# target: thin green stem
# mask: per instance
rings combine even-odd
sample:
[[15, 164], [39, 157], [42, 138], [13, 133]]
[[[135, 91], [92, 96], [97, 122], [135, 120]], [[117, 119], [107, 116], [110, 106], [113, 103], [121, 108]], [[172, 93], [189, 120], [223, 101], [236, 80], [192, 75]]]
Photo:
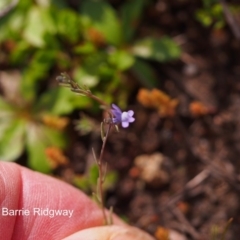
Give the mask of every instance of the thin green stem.
[[109, 223], [108, 222], [107, 216], [105, 211], [104, 202], [103, 185], [104, 181], [103, 170], [103, 155], [109, 133], [111, 129], [112, 125], [110, 124], [109, 123], [108, 128], [105, 137], [104, 137], [102, 146], [99, 159], [97, 162], [99, 170], [99, 180], [100, 178], [99, 190], [101, 203], [101, 207], [104, 219], [105, 224]]
[[109, 108], [109, 105], [105, 102], [96, 96], [92, 94], [88, 87], [80, 87], [77, 82], [76, 82], [72, 79], [71, 78], [67, 73], [61, 73], [61, 75], [57, 77], [57, 80], [60, 84], [71, 88], [71, 91], [87, 96], [93, 99], [98, 102], [102, 105], [108, 108]]
[[89, 93], [86, 95], [93, 99], [99, 102], [100, 104], [109, 108], [109, 105], [102, 100], [96, 96], [90, 93]]
[[78, 93], [83, 94], [86, 96], [91, 98], [100, 103], [100, 105], [101, 105], [105, 106], [109, 108], [109, 105], [105, 102], [96, 96], [94, 95], [90, 92], [84, 91], [80, 89], [76, 89], [72, 88], [71, 90], [74, 92]]
[[[106, 225], [108, 222], [107, 216], [105, 211], [104, 202], [103, 185], [106, 173], [107, 172], [103, 172], [103, 156], [108, 136], [112, 126], [112, 121], [108, 126], [106, 134], [105, 137], [103, 132], [102, 137], [103, 142], [99, 158], [100, 159], [96, 160], [98, 167], [99, 173], [99, 177], [97, 187], [97, 198], [98, 196], [100, 202], [104, 220]], [[61, 84], [65, 86], [70, 87], [71, 91], [72, 91], [91, 98], [96, 101], [102, 105], [107, 109], [111, 108], [108, 104], [96, 96], [92, 94], [90, 90], [85, 86], [81, 87], [73, 80], [70, 78], [68, 74], [62, 72], [61, 76], [57, 76], [57, 81]], [[95, 160], [96, 158], [94, 151], [93, 150], [94, 158]], [[109, 112], [110, 116], [112, 116], [111, 112]], [[103, 130], [102, 124], [101, 126], [101, 130]]]

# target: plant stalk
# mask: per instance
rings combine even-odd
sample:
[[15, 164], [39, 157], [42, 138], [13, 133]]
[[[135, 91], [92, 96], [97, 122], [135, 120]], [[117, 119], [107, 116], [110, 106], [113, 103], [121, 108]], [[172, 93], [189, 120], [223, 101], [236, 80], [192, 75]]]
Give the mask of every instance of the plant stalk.
[[104, 177], [106, 176], [103, 176], [103, 155], [109, 133], [111, 129], [112, 125], [110, 124], [109, 123], [107, 130], [105, 137], [104, 137], [102, 146], [99, 159], [97, 162], [99, 171], [99, 177], [100, 181], [99, 186], [99, 190], [101, 206], [102, 211], [104, 219], [104, 223], [107, 224], [108, 224], [108, 221], [104, 205], [104, 198], [103, 189]]

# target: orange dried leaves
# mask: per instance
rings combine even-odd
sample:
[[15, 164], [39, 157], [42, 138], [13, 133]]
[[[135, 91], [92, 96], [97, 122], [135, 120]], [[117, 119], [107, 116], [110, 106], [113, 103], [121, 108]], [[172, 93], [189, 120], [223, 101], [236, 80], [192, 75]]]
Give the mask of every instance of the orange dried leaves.
[[176, 108], [179, 102], [177, 99], [172, 99], [166, 94], [160, 90], [156, 89], [154, 89], [150, 91], [146, 89], [140, 89], [137, 96], [138, 101], [145, 107], [156, 108], [161, 116], [166, 117], [171, 117], [175, 115]]
[[56, 147], [48, 147], [47, 149], [46, 147], [45, 153], [47, 157], [52, 168], [53, 169], [54, 169], [59, 166], [62, 165], [67, 165], [69, 161], [62, 151], [62, 150]]
[[69, 119], [65, 117], [58, 117], [49, 115], [46, 115], [42, 116], [42, 122], [46, 125], [50, 127], [54, 128], [58, 130], [61, 130], [65, 128], [69, 122]]
[[208, 114], [208, 112], [209, 112], [207, 107], [202, 103], [197, 101], [192, 102], [189, 106], [189, 110], [191, 114], [193, 117], [197, 117], [202, 116]]
[[169, 230], [165, 228], [159, 226], [156, 231], [155, 234], [156, 239], [159, 240], [169, 240]]
[[95, 45], [100, 47], [105, 45], [106, 43], [106, 41], [104, 35], [98, 30], [94, 28], [89, 28], [91, 29], [88, 29], [87, 35], [90, 41], [94, 43]]
[[140, 89], [137, 96], [137, 99], [143, 106], [148, 107], [154, 107], [155, 105], [155, 103], [153, 97], [151, 96], [151, 92], [145, 89]]

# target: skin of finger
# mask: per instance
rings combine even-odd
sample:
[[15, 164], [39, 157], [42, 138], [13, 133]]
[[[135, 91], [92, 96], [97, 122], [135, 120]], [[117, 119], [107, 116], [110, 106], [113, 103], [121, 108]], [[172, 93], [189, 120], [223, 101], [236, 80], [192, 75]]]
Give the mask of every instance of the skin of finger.
[[[30, 216], [25, 216], [21, 215], [15, 216], [1, 216], [0, 221], [0, 232], [3, 233], [4, 239], [23, 239], [61, 239], [80, 230], [92, 227], [101, 226], [103, 223], [102, 213], [96, 204], [91, 201], [85, 194], [71, 186], [61, 181], [45, 175], [35, 172], [23, 167], [19, 167], [17, 164], [0, 162], [0, 183], [1, 199], [0, 211], [4, 207], [10, 209], [22, 209], [30, 211]], [[34, 208], [61, 210], [73, 210], [73, 214], [71, 218], [64, 216], [56, 216], [51, 218], [48, 216], [39, 216], [33, 213]], [[116, 217], [114, 217], [114, 224], [126, 225]]]
[[11, 239], [12, 233], [13, 233], [16, 219], [16, 217], [8, 216], [2, 216], [2, 210], [4, 207], [8, 207], [10, 209], [14, 209], [18, 207], [18, 201], [20, 197], [21, 193], [22, 186], [21, 181], [21, 174], [19, 169], [16, 164], [7, 164], [3, 163], [2, 165], [0, 162], [0, 204], [1, 208], [0, 221], [0, 228], [1, 238], [4, 239]]
[[126, 226], [119, 226], [114, 225], [110, 226], [104, 226], [91, 228], [83, 230], [80, 231], [68, 237], [63, 239], [64, 240], [77, 240], [75, 239], [81, 240], [86, 240], [84, 239], [92, 240], [96, 240], [94, 239], [101, 240], [154, 240], [154, 238], [149, 235], [141, 230], [134, 227]]

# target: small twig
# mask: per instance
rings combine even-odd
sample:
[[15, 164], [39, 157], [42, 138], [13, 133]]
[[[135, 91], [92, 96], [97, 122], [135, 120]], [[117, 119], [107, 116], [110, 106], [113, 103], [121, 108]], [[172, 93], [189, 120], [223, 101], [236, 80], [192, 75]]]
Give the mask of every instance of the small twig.
[[[85, 92], [84, 95], [91, 98], [96, 101], [100, 103], [100, 105], [102, 105], [108, 107], [109, 105], [96, 96], [94, 95], [90, 92]], [[71, 91], [78, 93], [80, 93], [81, 95], [82, 91], [82, 90], [72, 88]]]
[[232, 30], [233, 33], [237, 39], [240, 39], [240, 28], [233, 15], [230, 11], [228, 6], [226, 2], [224, 1], [226, 0], [220, 0], [220, 2], [222, 6], [224, 15], [225, 15], [226, 19], [227, 22]]
[[[173, 205], [182, 199], [184, 195], [185, 194], [189, 192], [198, 186], [207, 179], [210, 175], [210, 171], [207, 169], [206, 169], [202, 171], [192, 179], [188, 182], [187, 183], [184, 187], [184, 188], [174, 195], [171, 199], [167, 204], [168, 207]], [[167, 206], [163, 206], [164, 209]]]
[[199, 185], [210, 176], [210, 171], [207, 169], [206, 169], [202, 171], [186, 184], [185, 187], [186, 190], [190, 190], [198, 186]]
[[194, 228], [182, 213], [178, 208], [172, 208], [170, 209], [171, 211], [177, 219], [181, 222], [184, 227], [184, 231], [189, 233], [194, 239], [202, 239], [201, 236]]
[[98, 159], [97, 163], [99, 171], [99, 189], [100, 199], [101, 207], [105, 223], [106, 224], [108, 223], [108, 219], [105, 211], [104, 202], [103, 185], [105, 176], [103, 174], [103, 155], [109, 133], [111, 129], [112, 125], [110, 124], [109, 123], [108, 128], [105, 137], [104, 137], [102, 146], [99, 159]]
[[177, 218], [184, 226], [184, 231], [189, 233], [194, 239], [201, 239], [201, 235], [196, 231], [190, 223], [185, 217], [177, 208], [173, 207], [174, 204], [179, 201], [183, 198], [184, 194], [192, 190], [198, 186], [210, 176], [210, 171], [207, 169], [206, 169], [202, 171], [185, 185], [185, 187], [178, 193], [165, 205], [161, 207], [160, 211], [167, 210], [165, 209], [170, 209], [172, 212]]
[[109, 105], [105, 102], [93, 94], [92, 93], [88, 87], [84, 85], [83, 86], [79, 86], [79, 84], [72, 79], [67, 73], [61, 73], [61, 75], [59, 76], [57, 76], [56, 80], [58, 81], [60, 85], [70, 88], [72, 92], [74, 92], [81, 95], [89, 97], [96, 101], [106, 108], [109, 108]]

